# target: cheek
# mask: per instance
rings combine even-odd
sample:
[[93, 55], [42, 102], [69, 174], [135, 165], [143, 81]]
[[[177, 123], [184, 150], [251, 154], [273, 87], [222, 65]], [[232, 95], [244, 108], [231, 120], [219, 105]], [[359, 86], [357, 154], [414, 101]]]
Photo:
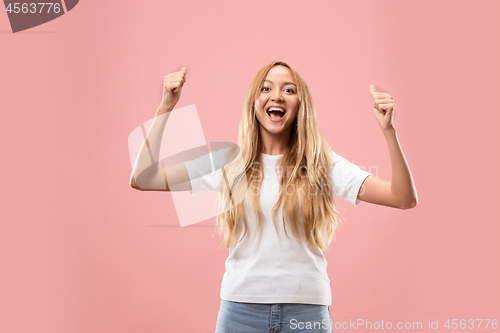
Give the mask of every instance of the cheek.
[[293, 114], [291, 114], [291, 117], [294, 121], [297, 118], [299, 105], [297, 105], [299, 104], [295, 105], [295, 108]]
[[257, 111], [260, 107], [260, 103], [258, 99], [256, 101], [255, 99], [254, 105], [256, 106], [254, 106]]
[[257, 99], [254, 104], [254, 109], [255, 117], [260, 120], [262, 121], [262, 117], [263, 117], [265, 113], [262, 108], [262, 102]]
[[256, 110], [260, 110], [262, 109], [262, 105], [264, 105], [262, 101], [259, 98], [255, 100], [255, 106]]

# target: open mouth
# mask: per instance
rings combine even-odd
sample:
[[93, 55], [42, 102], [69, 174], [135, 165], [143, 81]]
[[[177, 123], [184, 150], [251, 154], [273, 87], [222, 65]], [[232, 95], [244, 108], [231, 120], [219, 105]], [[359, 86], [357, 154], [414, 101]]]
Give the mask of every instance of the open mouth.
[[266, 111], [271, 121], [279, 121], [283, 119], [286, 112], [283, 108], [277, 107], [271, 107]]

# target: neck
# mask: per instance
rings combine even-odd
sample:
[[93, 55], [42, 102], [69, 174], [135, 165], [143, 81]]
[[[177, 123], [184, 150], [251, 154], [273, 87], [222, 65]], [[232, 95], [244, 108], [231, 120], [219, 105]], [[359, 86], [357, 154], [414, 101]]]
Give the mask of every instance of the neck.
[[272, 133], [265, 130], [261, 125], [260, 132], [262, 143], [262, 153], [269, 155], [282, 155], [288, 152], [291, 134], [291, 127], [285, 131], [281, 133]]

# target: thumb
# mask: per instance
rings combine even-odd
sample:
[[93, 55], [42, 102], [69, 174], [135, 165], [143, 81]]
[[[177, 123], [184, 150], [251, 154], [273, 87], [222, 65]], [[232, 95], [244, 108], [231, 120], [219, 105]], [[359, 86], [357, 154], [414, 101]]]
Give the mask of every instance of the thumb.
[[372, 85], [370, 85], [370, 92], [372, 93], [376, 92], [376, 90], [374, 86]]
[[187, 67], [182, 67], [181, 70], [185, 75], [187, 69], [185, 68]]

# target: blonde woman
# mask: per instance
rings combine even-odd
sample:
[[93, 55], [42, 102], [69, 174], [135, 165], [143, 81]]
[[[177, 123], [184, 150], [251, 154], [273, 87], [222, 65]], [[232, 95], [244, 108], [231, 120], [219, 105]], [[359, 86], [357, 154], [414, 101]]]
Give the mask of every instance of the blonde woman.
[[164, 95], [144, 144], [139, 153], [131, 178], [131, 187], [141, 190], [189, 191], [192, 195], [204, 191], [218, 191], [220, 200], [216, 226], [223, 238], [222, 244], [230, 250], [221, 287], [221, 303], [215, 333], [236, 332], [333, 332], [329, 310], [331, 303], [330, 281], [327, 274], [327, 263], [322, 251], [328, 248], [341, 217], [337, 211], [334, 196], [340, 197], [357, 206], [361, 201], [402, 209], [414, 208], [417, 203], [417, 195], [410, 171], [398, 141], [393, 121], [394, 107], [393, 97], [386, 93], [376, 92], [375, 87], [370, 86], [376, 118], [387, 140], [392, 163], [392, 182], [384, 180], [360, 168], [334, 152], [319, 129], [312, 98], [306, 83], [293, 67], [284, 62], [272, 62], [260, 70], [253, 80], [247, 94], [239, 129], [238, 144], [183, 163], [159, 169], [157, 163], [151, 163], [151, 158], [158, 162], [160, 141], [167, 118], [179, 99], [186, 76], [186, 67], [164, 77]]

